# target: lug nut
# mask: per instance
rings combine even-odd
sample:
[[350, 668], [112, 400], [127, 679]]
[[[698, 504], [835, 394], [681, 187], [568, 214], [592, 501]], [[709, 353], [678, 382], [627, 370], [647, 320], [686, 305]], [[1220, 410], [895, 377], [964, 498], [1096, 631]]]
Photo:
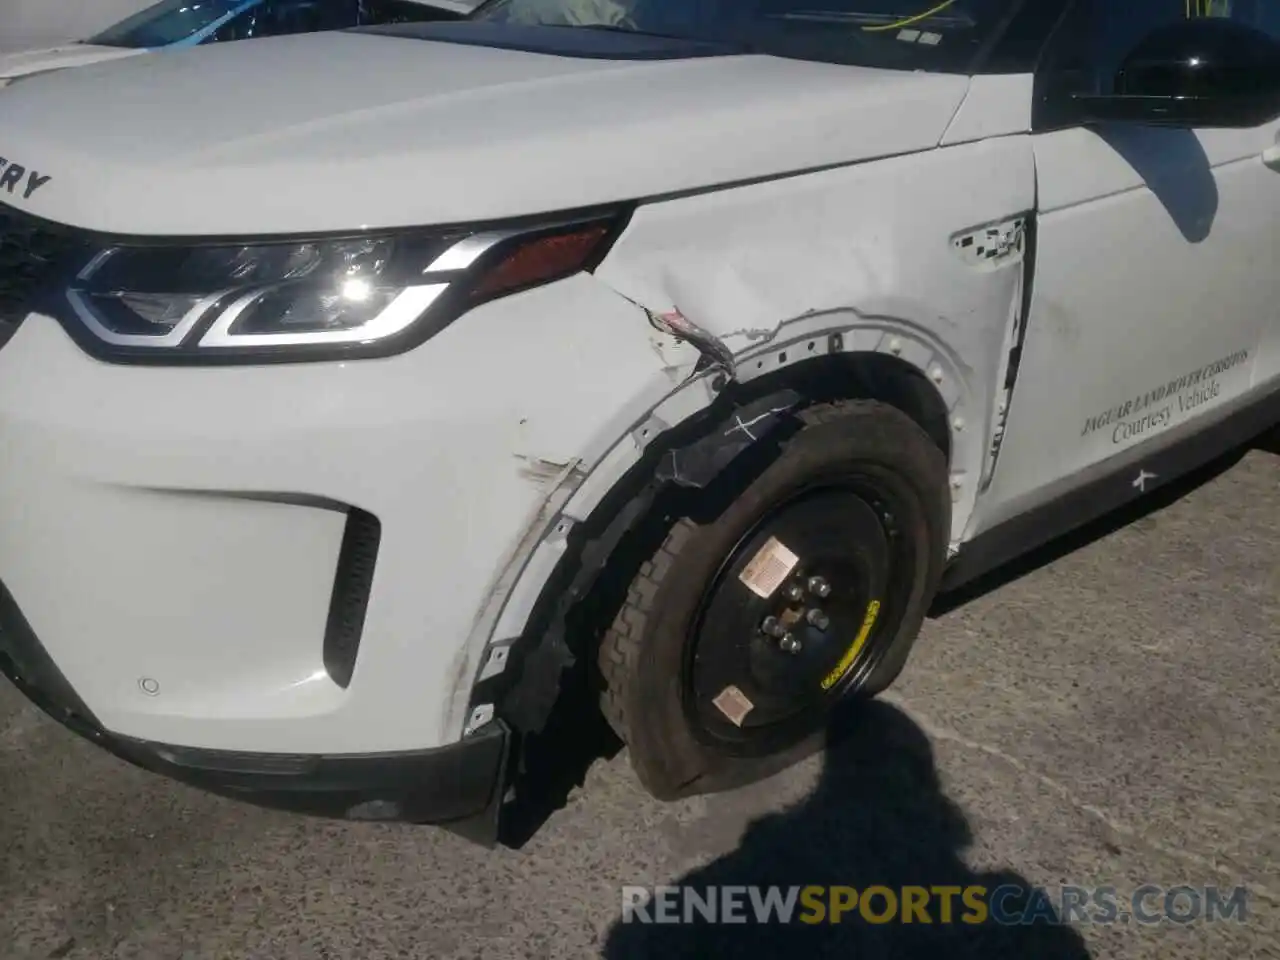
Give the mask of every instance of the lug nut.
[[761, 632], [776, 639], [781, 639], [786, 635], [786, 631], [776, 616], [768, 616], [763, 621], [760, 627]]
[[807, 613], [806, 618], [811, 625], [822, 631], [826, 631], [830, 624], [830, 620], [823, 610], [816, 608], [812, 608]]
[[802, 646], [799, 640], [789, 633], [788, 633], [781, 638], [779, 645], [783, 651], [792, 654], [800, 652]]
[[815, 576], [810, 578], [808, 582], [808, 588], [811, 593], [821, 598], [829, 596], [831, 589], [830, 585], [824, 578]]
[[791, 601], [800, 601], [804, 596], [804, 589], [799, 583], [790, 583], [784, 589], [784, 596]]

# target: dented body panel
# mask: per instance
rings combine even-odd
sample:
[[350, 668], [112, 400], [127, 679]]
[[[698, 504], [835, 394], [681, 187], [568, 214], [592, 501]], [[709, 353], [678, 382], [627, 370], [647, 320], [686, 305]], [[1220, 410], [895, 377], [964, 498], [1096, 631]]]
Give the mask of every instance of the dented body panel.
[[941, 392], [952, 415], [956, 537], [963, 529], [980, 483], [996, 413], [996, 388], [1020, 305], [1024, 265], [1020, 229], [1035, 204], [1034, 162], [1028, 137], [1004, 137], [642, 206], [596, 276], [658, 316], [674, 311], [719, 341], [734, 359], [736, 377], [743, 379], [813, 358], [807, 340], [834, 332], [846, 333], [847, 350], [887, 351], [916, 366]]

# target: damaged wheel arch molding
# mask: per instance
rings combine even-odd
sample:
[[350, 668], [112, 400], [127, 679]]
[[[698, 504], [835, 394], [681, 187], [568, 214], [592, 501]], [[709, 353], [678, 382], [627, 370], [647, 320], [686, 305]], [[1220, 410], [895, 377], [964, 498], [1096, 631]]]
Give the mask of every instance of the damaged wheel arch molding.
[[[519, 691], [523, 705], [533, 696], [539, 703], [526, 720], [536, 728], [559, 695], [560, 672], [574, 663], [560, 619], [591, 590], [603, 568], [577, 569], [579, 580], [568, 604], [562, 604], [545, 634], [529, 635], [526, 630], [541, 607], [544, 615], [561, 600], [558, 565], [578, 566], [583, 546], [570, 547], [567, 541], [591, 523], [598, 538], [618, 537], [646, 519], [656, 497], [664, 487], [705, 488], [751, 446], [767, 444], [799, 410], [815, 400], [806, 391], [808, 373], [822, 361], [890, 359], [914, 370], [921, 385], [934, 392], [951, 438], [947, 448], [953, 457], [976, 462], [982, 453], [981, 437], [962, 431], [970, 393], [962, 367], [952, 351], [927, 332], [910, 323], [838, 310], [823, 314], [811, 314], [778, 325], [765, 343], [724, 360], [724, 344], [709, 343], [688, 323], [668, 314], [654, 325], [673, 336], [687, 335], [702, 357], [685, 381], [634, 423], [590, 468], [580, 463], [549, 489], [544, 508], [534, 519], [501, 577], [510, 588], [492, 595], [492, 604], [469, 643], [478, 653], [468, 658], [470, 684], [459, 688], [448, 722], [469, 733], [477, 717], [489, 717], [509, 691], [501, 678], [518, 656], [537, 652], [551, 663], [537, 681], [544, 689]], [[844, 388], [849, 396], [877, 396], [875, 385], [850, 381]], [[630, 495], [596, 515], [597, 507], [622, 488]], [[765, 379], [773, 386], [753, 391], [753, 384]], [[600, 558], [609, 559], [613, 551], [596, 547]], [[956, 529], [964, 524], [957, 507]], [[630, 521], [611, 530], [621, 517]]]

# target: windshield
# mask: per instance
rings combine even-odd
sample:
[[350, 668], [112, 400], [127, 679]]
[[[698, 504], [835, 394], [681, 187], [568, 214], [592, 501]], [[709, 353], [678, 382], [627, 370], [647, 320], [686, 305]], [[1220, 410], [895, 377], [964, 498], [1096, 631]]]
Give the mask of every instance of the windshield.
[[844, 64], [939, 71], [966, 71], [980, 48], [996, 34], [1017, 0], [821, 0], [488, 0], [471, 19], [501, 23], [625, 31], [726, 44], [743, 51]]
[[141, 49], [167, 46], [187, 39], [216, 23], [241, 7], [254, 4], [245, 0], [163, 0], [158, 3], [124, 20], [87, 41], [91, 44]]

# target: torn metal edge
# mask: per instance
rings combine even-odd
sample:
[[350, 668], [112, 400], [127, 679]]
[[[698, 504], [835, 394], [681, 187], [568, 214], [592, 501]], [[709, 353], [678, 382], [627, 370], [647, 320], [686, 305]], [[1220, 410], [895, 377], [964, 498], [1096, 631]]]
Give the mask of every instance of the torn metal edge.
[[736, 367], [733, 353], [723, 340], [691, 321], [680, 312], [678, 308], [662, 313], [658, 313], [646, 307], [642, 307], [655, 328], [679, 340], [686, 341], [694, 346], [711, 365], [722, 370], [732, 379], [736, 379]]

